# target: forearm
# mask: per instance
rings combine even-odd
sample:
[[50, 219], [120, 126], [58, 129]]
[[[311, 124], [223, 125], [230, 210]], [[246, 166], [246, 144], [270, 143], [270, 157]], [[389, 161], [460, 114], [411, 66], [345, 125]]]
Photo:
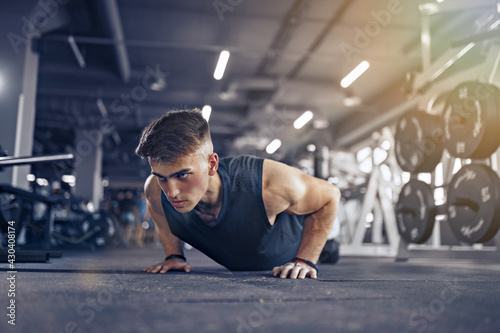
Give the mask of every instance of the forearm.
[[301, 242], [297, 253], [297, 257], [308, 260], [314, 263], [316, 263], [327, 240], [327, 238], [333, 226], [337, 214], [338, 202], [337, 198], [333, 197], [329, 202], [318, 211], [307, 216], [304, 221]]
[[165, 235], [166, 234], [160, 232], [160, 240], [164, 249], [165, 255], [166, 257], [172, 254], [179, 254], [183, 255], [183, 250], [181, 241], [174, 236], [175, 237], [169, 237]]
[[166, 256], [173, 254], [183, 254], [182, 244], [180, 240], [171, 233], [168, 223], [165, 218], [158, 213], [153, 210], [148, 210], [148, 212], [156, 226], [157, 231], [159, 235]]

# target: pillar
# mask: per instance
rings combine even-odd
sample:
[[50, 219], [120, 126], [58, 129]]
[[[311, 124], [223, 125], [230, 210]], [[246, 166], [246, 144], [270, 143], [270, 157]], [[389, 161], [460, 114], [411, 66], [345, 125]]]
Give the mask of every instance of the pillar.
[[[39, 59], [38, 53], [34, 52], [33, 47], [26, 47], [25, 51], [24, 66], [22, 80], [22, 90], [19, 96], [17, 115], [15, 140], [14, 149], [14, 156], [28, 156], [32, 155], [32, 150], [33, 146], [36, 112], [36, 97], [38, 73]], [[31, 165], [24, 165], [22, 166], [14, 166], [12, 169], [12, 180], [11, 182], [13, 186], [26, 189], [30, 188], [27, 176], [31, 170]], [[31, 40], [27, 45], [32, 46]]]
[[76, 134], [75, 151], [72, 153], [75, 155], [74, 164], [74, 170], [76, 179], [74, 193], [76, 196], [86, 198], [92, 201], [96, 209], [98, 209], [103, 198], [102, 171], [102, 162], [103, 158], [102, 145], [102, 136], [92, 136], [92, 131], [84, 130], [79, 130]]

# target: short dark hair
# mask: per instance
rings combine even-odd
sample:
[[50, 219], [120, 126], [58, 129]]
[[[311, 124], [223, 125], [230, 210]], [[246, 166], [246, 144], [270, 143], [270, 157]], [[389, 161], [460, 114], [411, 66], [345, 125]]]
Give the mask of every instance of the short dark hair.
[[187, 110], [178, 110], [169, 112], [154, 121], [143, 130], [139, 144], [136, 150], [136, 154], [142, 158], [148, 157], [156, 162], [175, 162], [179, 157], [195, 153], [203, 143], [210, 139], [210, 134], [208, 122], [203, 117], [200, 109], [191, 109]]

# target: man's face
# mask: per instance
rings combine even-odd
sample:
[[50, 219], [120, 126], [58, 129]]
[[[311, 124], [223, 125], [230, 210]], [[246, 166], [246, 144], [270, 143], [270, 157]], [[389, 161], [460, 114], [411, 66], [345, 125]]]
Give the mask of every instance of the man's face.
[[165, 163], [150, 161], [152, 172], [157, 178], [159, 184], [166, 196], [168, 200], [177, 211], [183, 213], [193, 210], [206, 192], [208, 187], [210, 173], [210, 166], [208, 158], [199, 154], [194, 154], [179, 158], [177, 161], [170, 163]]

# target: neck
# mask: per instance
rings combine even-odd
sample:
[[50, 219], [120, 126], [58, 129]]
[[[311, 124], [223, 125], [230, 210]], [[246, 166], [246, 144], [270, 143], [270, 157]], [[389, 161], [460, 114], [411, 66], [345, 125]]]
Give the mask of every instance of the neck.
[[199, 206], [208, 207], [219, 207], [222, 203], [223, 194], [221, 177], [218, 172], [213, 176], [209, 177], [209, 181], [208, 188], [204, 195], [198, 204]]

